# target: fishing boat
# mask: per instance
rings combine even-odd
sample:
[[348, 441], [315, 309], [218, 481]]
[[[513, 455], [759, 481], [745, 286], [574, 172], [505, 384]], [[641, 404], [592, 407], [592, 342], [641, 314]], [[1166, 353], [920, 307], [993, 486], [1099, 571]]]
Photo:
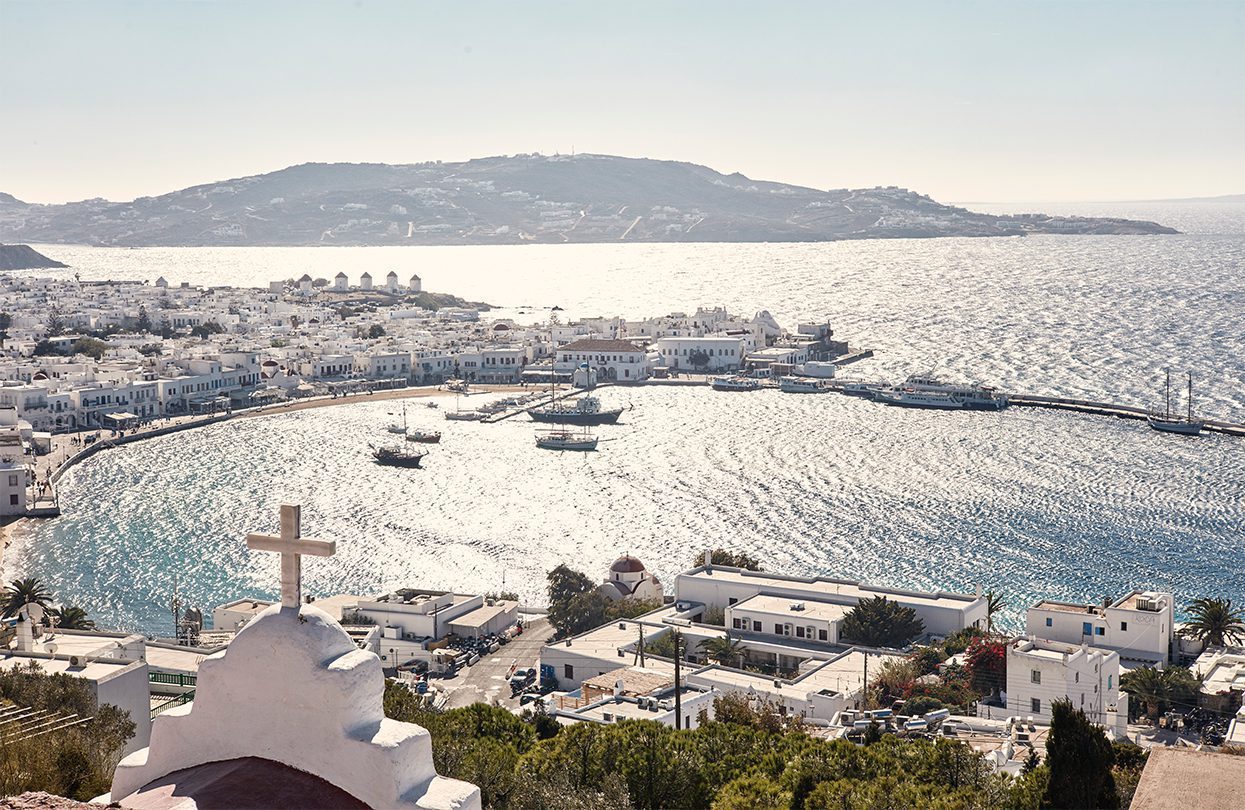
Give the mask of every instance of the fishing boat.
[[409, 468], [419, 468], [422, 460], [427, 453], [423, 451], [412, 452], [397, 448], [373, 448], [372, 456], [379, 465]]
[[1150, 427], [1156, 431], [1186, 435], [1199, 435], [1204, 427], [1204, 423], [1194, 419], [1192, 405], [1192, 378], [1190, 372], [1188, 376], [1187, 414], [1184, 418], [1172, 412], [1171, 380], [1170, 369], [1166, 369], [1166, 404], [1165, 411], [1161, 414], [1153, 413], [1148, 416], [1147, 421]]
[[782, 392], [789, 393], [824, 393], [830, 390], [824, 381], [816, 378], [788, 375], [780, 378], [779, 387]]
[[623, 412], [623, 408], [603, 409], [599, 399], [591, 394], [582, 397], [572, 404], [552, 403], [543, 407], [535, 408], [528, 412], [532, 419], [539, 422], [591, 426], [616, 423]]
[[441, 438], [442, 433], [435, 431], [427, 431], [415, 430], [407, 433], [406, 438], [406, 442], [427, 443], [439, 443]]
[[598, 438], [585, 429], [582, 433], [564, 429], [537, 431], [535, 440], [538, 448], [557, 450], [584, 451], [595, 451], [598, 444]]
[[720, 376], [714, 378], [711, 383], [711, 387], [715, 390], [720, 391], [752, 391], [759, 388], [759, 383], [757, 379], [740, 376]]

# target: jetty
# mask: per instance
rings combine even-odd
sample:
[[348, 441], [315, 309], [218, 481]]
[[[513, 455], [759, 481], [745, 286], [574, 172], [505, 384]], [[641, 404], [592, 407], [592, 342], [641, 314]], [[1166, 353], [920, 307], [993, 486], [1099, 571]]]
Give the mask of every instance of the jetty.
[[[1147, 409], [1118, 403], [1026, 394], [1010, 394], [1009, 401], [1012, 406], [1046, 408], [1133, 420], [1145, 420], [1152, 412]], [[1222, 433], [1228, 435], [1245, 437], [1245, 424], [1218, 420], [1202, 419], [1204, 430]]]

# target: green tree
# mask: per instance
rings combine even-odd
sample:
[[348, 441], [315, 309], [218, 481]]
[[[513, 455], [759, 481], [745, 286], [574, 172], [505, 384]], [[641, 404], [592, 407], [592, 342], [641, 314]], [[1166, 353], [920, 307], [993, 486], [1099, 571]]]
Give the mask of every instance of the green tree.
[[1137, 668], [1123, 674], [1120, 679], [1120, 688], [1128, 693], [1137, 704], [1144, 709], [1144, 714], [1154, 722], [1164, 712], [1176, 707], [1186, 711], [1196, 706], [1200, 684], [1190, 671], [1181, 667], [1171, 667], [1160, 670], [1152, 666]]
[[[710, 553], [710, 560], [712, 565], [732, 567], [753, 571], [761, 571], [762, 567], [757, 559], [745, 553], [732, 551], [722, 548], [715, 548]], [[692, 561], [692, 567], [703, 565], [705, 556], [701, 552]]]
[[738, 778], [724, 785], [717, 793], [712, 805], [712, 810], [788, 810], [792, 798], [791, 793], [785, 790], [771, 779], [761, 775], [750, 775]]
[[384, 336], [386, 332], [385, 328], [379, 324], [373, 324], [368, 328], [367, 337], [370, 339], [377, 339]]
[[1245, 611], [1238, 607], [1234, 608], [1231, 599], [1202, 597], [1194, 600], [1185, 607], [1189, 617], [1181, 631], [1187, 636], [1201, 640], [1208, 647], [1219, 647], [1239, 643], [1245, 638]]
[[57, 628], [62, 629], [81, 630], [90, 631], [96, 629], [96, 624], [89, 616], [86, 610], [77, 606], [69, 606], [59, 609], [54, 609], [50, 611], [57, 619], [56, 624]]
[[740, 666], [745, 650], [742, 642], [730, 638], [729, 634], [723, 636], [711, 638], [702, 643], [701, 647], [708, 658], [721, 665], [730, 666]]
[[4, 345], [9, 336], [8, 331], [11, 327], [12, 323], [12, 315], [8, 312], [0, 312], [0, 349], [4, 349]]
[[72, 344], [72, 353], [88, 356], [98, 361], [102, 359], [108, 347], [105, 342], [95, 338], [87, 337], [83, 337], [78, 339]]
[[913, 608], [903, 606], [882, 596], [861, 600], [843, 618], [841, 635], [859, 644], [872, 647], [900, 647], [924, 632], [924, 625]]
[[56, 337], [62, 335], [65, 331], [65, 322], [58, 307], [52, 307], [48, 312], [46, 332], [46, 337]]
[[688, 359], [694, 368], [701, 369], [709, 365], [711, 359], [706, 351], [698, 349], [693, 351], [689, 354]]
[[38, 578], [29, 577], [20, 579], [14, 579], [5, 589], [3, 596], [5, 604], [4, 617], [15, 616], [26, 604], [34, 603], [46, 608], [53, 598], [51, 591], [46, 588]]
[[154, 327], [145, 306], [140, 306], [139, 313], [135, 325], [136, 330], [141, 333], [150, 333]]
[[1115, 759], [1114, 750], [1102, 730], [1089, 721], [1082, 710], [1073, 708], [1069, 700], [1056, 700], [1051, 707], [1052, 722], [1046, 746], [1046, 760], [1050, 773], [1045, 799], [1046, 806], [1053, 808], [1103, 808], [1109, 810], [1118, 806], [1118, 799], [1111, 770]]
[[993, 634], [994, 616], [1005, 608], [1007, 604], [1005, 598], [991, 590], [986, 592], [985, 596], [987, 600], [987, 634]]

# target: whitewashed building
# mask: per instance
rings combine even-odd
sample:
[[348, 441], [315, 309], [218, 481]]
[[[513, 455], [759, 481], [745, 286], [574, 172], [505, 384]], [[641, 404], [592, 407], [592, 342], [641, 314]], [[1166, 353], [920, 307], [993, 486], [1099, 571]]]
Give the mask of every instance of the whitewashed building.
[[1128, 714], [1128, 695], [1120, 690], [1120, 659], [1116, 652], [1089, 646], [1050, 641], [1029, 637], [1010, 642], [1006, 657], [1007, 680], [1006, 705], [1009, 715], [1029, 717], [1049, 725], [1053, 701], [1068, 699], [1073, 708], [1083, 710], [1088, 718], [1119, 739], [1125, 737]]
[[1044, 600], [1029, 608], [1026, 615], [1027, 633], [1035, 637], [1072, 644], [1088, 644], [1092, 646], [1118, 652], [1121, 658], [1146, 662], [1171, 661], [1176, 638], [1173, 593], [1136, 590], [1114, 601], [1101, 605], [1087, 605]]
[[598, 372], [599, 379], [611, 381], [637, 381], [645, 379], [649, 376], [646, 350], [629, 341], [610, 339], [581, 338], [559, 347], [555, 351], [555, 373], [569, 375], [584, 362]]
[[[664, 337], [656, 340], [656, 348], [668, 368], [679, 370], [704, 370], [710, 372], [735, 370], [740, 368], [746, 349], [744, 340], [738, 337], [706, 336], [704, 337]], [[697, 359], [708, 361], [701, 365], [696, 364]]]

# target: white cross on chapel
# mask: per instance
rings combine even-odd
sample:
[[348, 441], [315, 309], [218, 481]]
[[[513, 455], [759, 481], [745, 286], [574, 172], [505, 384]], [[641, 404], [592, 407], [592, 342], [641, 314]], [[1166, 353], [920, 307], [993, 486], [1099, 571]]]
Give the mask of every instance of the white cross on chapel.
[[245, 537], [249, 549], [281, 553], [281, 600], [283, 607], [299, 608], [301, 602], [301, 554], [328, 557], [335, 553], [336, 542], [301, 537], [300, 525], [301, 519], [301, 506], [285, 504], [280, 507], [280, 535], [276, 536], [251, 533]]

